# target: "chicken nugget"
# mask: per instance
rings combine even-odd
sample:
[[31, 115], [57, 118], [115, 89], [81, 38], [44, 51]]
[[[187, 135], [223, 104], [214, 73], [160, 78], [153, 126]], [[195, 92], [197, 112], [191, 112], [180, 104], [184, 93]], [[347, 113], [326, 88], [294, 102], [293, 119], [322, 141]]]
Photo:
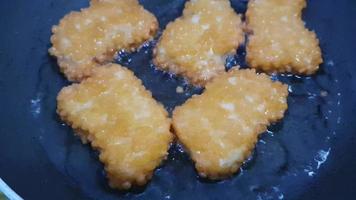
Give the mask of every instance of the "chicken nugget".
[[52, 46], [49, 51], [51, 55], [56, 56], [61, 70], [70, 81], [80, 81], [90, 76], [93, 69], [101, 65], [113, 60], [117, 50], [133, 51], [143, 43], [153, 38], [158, 28], [158, 24], [157, 19], [140, 5], [137, 0], [92, 0], [89, 8], [82, 9], [80, 12], [72, 12], [67, 15], [60, 21], [59, 25], [52, 28], [53, 34], [51, 38]]
[[242, 30], [242, 26], [241, 17], [232, 9], [228, 0], [192, 0], [186, 3], [185, 8], [183, 12], [183, 16], [168, 24], [162, 35], [158, 44], [154, 50], [154, 63], [160, 69], [168, 71], [175, 74], [184, 76], [193, 84], [203, 86], [214, 77], [225, 72], [225, 62], [227, 54], [234, 54], [237, 48], [244, 40], [244, 34]]
[[217, 77], [207, 84], [205, 91], [201, 95], [193, 97], [181, 106], [176, 108], [173, 113], [173, 128], [179, 140], [187, 149], [191, 157], [200, 176], [209, 178], [214, 180], [226, 178], [235, 173], [246, 158], [251, 154], [260, 133], [264, 132], [269, 124], [282, 118], [288, 106], [286, 99], [288, 95], [287, 86], [277, 82], [272, 82], [266, 74], [256, 74], [254, 70], [238, 70], [234, 69], [229, 72]]
[[140, 80], [136, 78], [130, 70], [115, 64], [107, 64], [109, 65], [93, 69], [92, 76], [78, 84], [74, 84], [62, 89], [57, 98], [58, 102], [57, 112], [63, 120], [69, 124], [82, 137], [83, 142], [88, 141], [100, 152], [100, 160], [104, 163], [111, 188], [128, 189], [133, 185], [143, 185], [150, 179], [154, 170], [161, 162], [165, 158], [173, 136], [170, 130], [171, 122], [165, 109], [153, 99], [150, 92], [145, 89]]
[[315, 73], [318, 69], [320, 64], [323, 62], [319, 42], [315, 33], [307, 29], [304, 24], [301, 17], [302, 10], [306, 5], [306, 0], [251, 0], [248, 5], [248, 9], [246, 14], [247, 20], [247, 27], [251, 34], [248, 42], [246, 59], [250, 66], [264, 71], [269, 73], [278, 72], [286, 72], [309, 75]]

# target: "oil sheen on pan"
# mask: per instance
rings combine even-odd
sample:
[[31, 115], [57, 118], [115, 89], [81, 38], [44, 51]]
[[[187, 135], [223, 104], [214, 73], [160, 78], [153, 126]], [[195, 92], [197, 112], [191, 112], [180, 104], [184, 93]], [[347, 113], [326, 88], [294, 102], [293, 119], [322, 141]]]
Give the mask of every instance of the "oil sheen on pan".
[[[338, 72], [342, 66], [339, 60], [326, 52], [323, 58], [324, 62], [314, 76], [308, 77], [303, 77], [292, 75], [273, 75], [272, 78], [289, 85], [288, 109], [282, 122], [271, 125], [256, 144], [256, 148], [247, 162], [243, 164], [239, 173], [227, 180], [214, 183], [197, 177], [194, 167], [185, 149], [178, 144], [174, 144], [169, 151], [169, 156], [162, 166], [155, 171], [155, 175], [151, 182], [143, 189], [135, 190], [125, 193], [121, 193], [108, 187], [103, 165], [98, 160], [98, 154], [82, 144], [79, 138], [73, 135], [70, 127], [60, 124], [56, 114], [56, 97], [59, 90], [69, 84], [65, 78], [59, 74], [57, 64], [52, 59], [41, 54], [37, 57], [42, 59], [39, 64], [38, 77], [36, 84], [36, 90], [28, 104], [34, 122], [38, 128], [34, 136], [40, 143], [53, 166], [77, 188], [84, 193], [85, 197], [100, 199], [140, 199], [144, 198], [165, 199], [187, 199], [194, 193], [195, 198], [256, 199], [288, 199], [299, 193], [292, 188], [304, 187], [307, 183], [315, 178], [328, 161], [328, 157], [335, 151], [330, 146], [338, 132], [339, 124], [343, 122], [340, 113], [340, 109], [343, 104], [340, 98], [344, 95], [341, 89]], [[167, 110], [171, 113], [174, 107], [181, 105], [194, 94], [201, 94], [202, 90], [187, 83], [181, 78], [156, 70], [155, 66], [151, 63], [153, 50], [158, 40], [154, 40], [133, 53], [125, 52], [120, 52], [115, 62], [128, 67], [142, 82], [145, 87], [152, 92], [153, 98], [162, 103]], [[139, 2], [157, 17], [160, 22], [160, 29], [164, 30], [165, 25], [180, 16], [184, 6], [185, 1], [143, 1]], [[325, 13], [318, 11], [317, 3], [313, 1], [308, 1], [308, 7], [305, 11], [308, 28], [315, 30], [321, 41], [321, 48], [326, 51], [331, 51], [327, 40], [330, 27], [325, 27], [319, 20]], [[229, 66], [240, 64], [241, 68], [246, 68], [244, 57], [246, 53], [243, 45], [225, 64]], [[246, 1], [231, 1], [232, 7], [239, 13], [245, 13], [247, 6]], [[76, 8], [85, 7], [74, 0], [65, 6]], [[43, 21], [43, 26], [52, 26], [54, 21]], [[42, 42], [44, 52], [49, 44], [47, 40]], [[40, 34], [44, 34], [39, 27], [34, 27]], [[58, 20], [64, 15], [57, 13]], [[49, 6], [50, 2], [44, 4]]]

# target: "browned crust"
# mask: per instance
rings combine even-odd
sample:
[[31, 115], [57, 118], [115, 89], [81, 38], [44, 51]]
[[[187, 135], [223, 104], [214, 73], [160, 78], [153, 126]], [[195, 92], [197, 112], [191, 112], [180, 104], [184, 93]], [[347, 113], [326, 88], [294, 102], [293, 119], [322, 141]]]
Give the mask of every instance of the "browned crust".
[[[64, 122], [68, 125], [73, 128], [75, 134], [79, 136], [83, 144], [90, 143], [92, 147], [100, 152], [99, 158], [102, 163], [104, 163], [104, 166], [107, 173], [107, 178], [109, 179], [109, 183], [110, 187], [115, 188], [122, 190], [127, 190], [135, 186], [142, 186], [146, 184], [152, 177], [155, 168], [145, 174], [142, 174], [133, 178], [129, 179], [126, 177], [122, 177], [118, 174], [108, 168], [109, 166], [109, 160], [103, 154], [103, 149], [96, 143], [95, 138], [95, 133], [88, 129], [84, 129], [81, 123], [72, 118], [68, 112], [58, 104], [56, 112]], [[79, 86], [79, 83], [75, 83], [68, 87], [62, 89], [62, 90], [57, 97], [57, 102], [65, 101], [69, 98], [67, 94], [63, 93], [63, 91], [69, 88], [74, 89]], [[151, 92], [143, 88], [145, 87], [139, 87], [140, 93], [145, 96], [153, 98]], [[164, 113], [165, 117], [168, 118], [168, 112], [164, 109], [163, 105], [157, 102], [157, 104], [161, 109]], [[168, 153], [168, 152], [157, 160], [161, 160], [161, 164], [167, 157]], [[90, 79], [95, 78], [95, 74], [97, 70], [94, 70], [92, 76], [83, 81], [90, 81]], [[174, 138], [172, 133], [168, 146], [167, 151]], [[111, 68], [114, 64], [108, 64], [108, 66], [103, 66], [107, 68]], [[134, 73], [125, 68], [122, 68], [126, 71], [132, 74]], [[138, 79], [137, 80], [142, 86], [142, 81]]]
[[[257, 69], [269, 74], [278, 73], [290, 73], [300, 75], [311, 75], [317, 72], [320, 66], [319, 65], [323, 63], [322, 53], [320, 47], [320, 43], [315, 32], [310, 30], [308, 30], [310, 37], [314, 40], [316, 44], [316, 48], [314, 54], [316, 51], [316, 60], [314, 60], [314, 67], [308, 68], [304, 66], [296, 65], [290, 60], [282, 59], [278, 62], [266, 62], [268, 61], [262, 63], [260, 60], [256, 60], [255, 56], [251, 53], [251, 49], [258, 48], [258, 45], [254, 45], [247, 41], [246, 50], [246, 60], [250, 67]], [[249, 25], [249, 20], [253, 14], [250, 8], [252, 3], [256, 0], [251, 0], [248, 5], [248, 8], [246, 14], [246, 25], [245, 32], [248, 36], [250, 41], [254, 36], [253, 26]], [[299, 15], [301, 22], [302, 20], [301, 15], [302, 11], [306, 6], [306, 0], [297, 0], [300, 5], [301, 9]], [[307, 29], [306, 27], [303, 28]], [[294, 47], [289, 47], [292, 48]]]
[[[287, 103], [286, 106], [287, 106], [284, 110], [280, 115], [276, 115], [268, 120], [268, 124], [261, 124], [256, 127], [255, 132], [256, 133], [253, 139], [253, 142], [249, 143], [245, 143], [246, 150], [243, 155], [243, 162], [236, 162], [232, 165], [224, 170], [213, 168], [205, 167], [200, 165], [196, 160], [193, 155], [194, 155], [189, 148], [185, 145], [184, 141], [180, 140], [181, 143], [185, 148], [188, 152], [195, 165], [195, 167], [200, 177], [209, 179], [214, 180], [221, 180], [226, 179], [234, 175], [240, 168], [240, 167], [245, 161], [252, 153], [254, 149], [259, 137], [261, 133], [265, 132], [270, 124], [278, 121], [283, 118], [284, 114], [288, 107]], [[196, 101], [194, 100], [199, 97], [205, 93], [199, 95], [195, 95], [191, 98], [186, 101], [183, 105], [177, 106], [173, 112], [173, 121], [172, 125], [174, 133], [178, 138], [182, 135], [185, 133], [179, 131], [182, 130], [177, 127], [176, 117], [181, 111], [182, 107], [192, 101]], [[283, 84], [275, 81], [276, 87], [282, 87], [286, 88], [287, 87]], [[249, 69], [244, 71], [249, 73], [256, 73], [255, 69]], [[235, 69], [231, 69], [228, 73], [232, 73], [239, 70]], [[269, 77], [263, 74], [259, 74], [258, 76], [263, 76], [267, 78]], [[214, 81], [207, 84], [207, 88], [209, 88], [209, 85], [214, 83]], [[286, 94], [288, 95], [288, 90]]]
[[[208, 83], [214, 78], [220, 75], [225, 73], [225, 65], [220, 66], [214, 69], [214, 73], [210, 76], [204, 79], [201, 75], [186, 69], [185, 67], [175, 62], [170, 59], [160, 59], [158, 55], [157, 45], [153, 51], [153, 63], [157, 68], [179, 76], [184, 78], [192, 84], [199, 87], [204, 87]], [[242, 15], [236, 13], [240, 19], [241, 30], [240, 37], [236, 40], [238, 45], [233, 49], [229, 52], [222, 56], [224, 61], [229, 56], [235, 54], [236, 49], [244, 43], [245, 37], [243, 29], [245, 29], [245, 24], [241, 21]], [[189, 17], [184, 15], [180, 17], [171, 22], [167, 25], [166, 29], [171, 26], [178, 21], [185, 20]], [[185, 5], [185, 9], [193, 2], [189, 1]], [[164, 36], [164, 31], [163, 33], [157, 44], [159, 44]]]
[[[60, 20], [59, 25], [54, 25], [52, 28], [52, 35], [50, 39], [53, 46], [48, 51], [50, 55], [56, 57], [60, 70], [66, 77], [69, 81], [76, 82], [80, 82], [89, 77], [92, 73], [92, 69], [99, 67], [108, 63], [112, 62], [116, 56], [118, 50], [123, 50], [129, 52], [133, 52], [140, 48], [144, 43], [152, 40], [156, 34], [159, 27], [158, 21], [153, 14], [150, 13], [155, 20], [152, 24], [148, 32], [140, 38], [133, 43], [129, 44], [129, 48], [123, 48], [119, 47], [114, 49], [108, 48], [106, 52], [100, 55], [94, 57], [86, 63], [81, 64], [71, 59], [66, 55], [64, 55], [60, 52], [57, 51], [54, 47], [54, 42], [57, 36], [57, 32], [61, 24], [66, 20], [70, 20], [71, 16], [80, 13], [73, 11], [66, 15]], [[91, 4], [101, 1], [96, 0], [91, 2]], [[88, 9], [88, 8], [80, 10], [82, 11]]]

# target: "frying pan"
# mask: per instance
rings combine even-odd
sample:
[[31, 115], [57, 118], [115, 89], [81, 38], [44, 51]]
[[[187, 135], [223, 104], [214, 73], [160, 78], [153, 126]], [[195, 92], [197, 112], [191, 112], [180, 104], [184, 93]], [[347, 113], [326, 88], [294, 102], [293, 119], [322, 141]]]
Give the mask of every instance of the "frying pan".
[[[59, 72], [56, 61], [48, 55], [47, 50], [50, 46], [51, 26], [58, 23], [59, 19], [72, 10], [78, 10], [89, 5], [87, 0], [1, 0], [0, 6], [0, 177], [14, 190], [25, 199], [145, 199], [323, 199], [354, 199], [356, 192], [356, 150], [355, 145], [356, 123], [355, 114], [356, 62], [356, 0], [325, 0], [321, 1], [309, 0], [303, 15], [307, 27], [315, 31], [320, 39], [324, 60], [318, 73], [310, 77], [302, 77], [286, 75], [277, 75], [272, 77], [290, 85], [289, 109], [283, 121], [269, 127], [269, 131], [262, 135], [253, 154], [242, 167], [239, 173], [227, 180], [215, 182], [198, 178], [189, 157], [180, 145], [175, 144], [171, 147], [168, 159], [156, 170], [152, 180], [146, 187], [124, 192], [113, 190], [108, 187], [103, 167], [97, 158], [98, 154], [87, 145], [82, 145], [79, 139], [72, 134], [72, 130], [61, 122], [55, 113], [57, 92], [64, 86], [70, 84]], [[143, 47], [140, 51], [130, 54], [122, 52], [116, 61], [130, 68], [153, 94], [154, 98], [163, 103], [169, 112], [182, 103], [192, 95], [200, 93], [203, 89], [191, 87], [180, 78], [155, 70], [151, 60], [153, 41]], [[161, 30], [171, 21], [180, 16], [185, 0], [142, 0], [141, 3], [159, 18]], [[242, 46], [234, 56], [227, 58], [227, 69], [236, 64], [247, 67], [244, 61], [245, 50]], [[245, 13], [247, 0], [231, 0], [232, 5], [239, 13]], [[184, 88], [184, 93], [176, 93], [175, 89], [178, 85]]]

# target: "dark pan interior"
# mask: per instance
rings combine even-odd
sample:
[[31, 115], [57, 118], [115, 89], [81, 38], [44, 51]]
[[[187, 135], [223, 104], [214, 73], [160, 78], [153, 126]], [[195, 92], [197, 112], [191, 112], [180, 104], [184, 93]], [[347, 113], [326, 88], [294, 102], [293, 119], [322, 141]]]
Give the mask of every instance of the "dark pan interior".
[[[151, 182], [144, 188], [137, 188], [125, 193], [112, 190], [108, 187], [103, 167], [98, 160], [98, 154], [87, 145], [82, 145], [79, 139], [74, 136], [71, 129], [61, 123], [55, 112], [57, 92], [64, 86], [69, 84], [59, 72], [56, 61], [47, 55], [51, 26], [58, 23], [59, 19], [71, 10], [77, 10], [88, 5], [88, 0], [15, 0], [11, 1], [1, 0], [0, 5], [0, 142], [0, 177], [25, 199], [201, 199], [314, 199], [352, 199], [356, 193], [353, 187], [356, 180], [356, 150], [355, 146], [356, 122], [354, 115], [355, 111], [356, 66], [356, 0], [339, 0], [308, 1], [308, 6], [303, 15], [306, 24], [310, 29], [315, 30], [320, 40], [324, 58], [324, 63], [318, 73], [310, 77], [280, 75], [271, 77], [290, 85], [289, 109], [283, 121], [269, 127], [269, 131], [262, 135], [253, 154], [241, 169], [240, 173], [225, 181], [215, 182], [199, 179], [188, 156], [179, 145], [172, 145], [169, 157], [156, 172]], [[155, 99], [163, 103], [170, 112], [192, 95], [200, 93], [202, 89], [189, 86], [180, 78], [155, 70], [151, 62], [152, 49], [156, 41], [152, 41], [133, 54], [121, 52], [117, 62], [126, 66], [134, 71], [152, 93]], [[180, 16], [185, 0], [140, 0], [143, 5], [157, 16], [162, 31], [167, 23]], [[226, 68], [239, 64], [246, 69], [244, 61], [245, 50], [243, 46], [237, 51], [236, 55], [228, 58]], [[247, 0], [231, 0], [233, 6], [239, 13], [245, 13]], [[182, 86], [185, 91], [180, 94], [176, 93], [176, 86]]]

